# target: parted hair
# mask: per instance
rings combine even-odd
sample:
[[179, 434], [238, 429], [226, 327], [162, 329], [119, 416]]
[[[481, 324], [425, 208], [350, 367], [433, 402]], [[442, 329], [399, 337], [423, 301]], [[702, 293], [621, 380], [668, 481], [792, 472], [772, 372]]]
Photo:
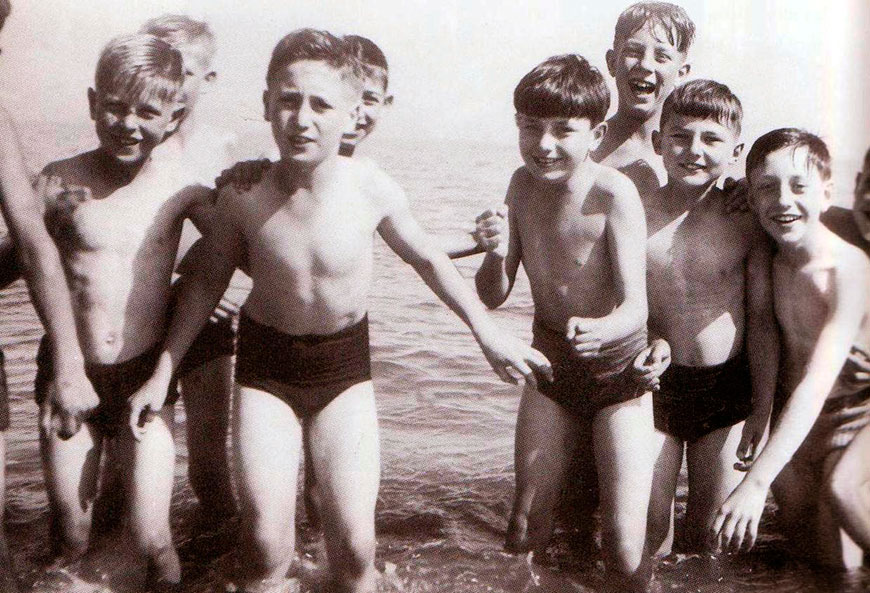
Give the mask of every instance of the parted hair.
[[620, 15], [616, 24], [614, 36], [614, 48], [636, 32], [646, 26], [659, 27], [666, 33], [668, 42], [680, 52], [687, 53], [694, 40], [695, 32], [695, 25], [683, 8], [668, 2], [638, 2], [625, 9]]
[[831, 157], [825, 142], [818, 136], [805, 130], [796, 128], [781, 128], [766, 133], [757, 139], [753, 144], [747, 156], [746, 165], [746, 177], [751, 181], [753, 171], [760, 166], [767, 155], [782, 148], [790, 148], [794, 151], [805, 146], [808, 150], [807, 167], [815, 167], [818, 171], [822, 180], [827, 181], [831, 179]]
[[610, 93], [602, 74], [584, 58], [577, 54], [565, 54], [551, 57], [535, 67], [521, 79], [514, 91], [514, 107], [519, 114], [535, 117], [573, 117], [589, 119], [592, 125], [596, 125], [605, 119], [610, 103]]
[[125, 99], [156, 99], [167, 103], [175, 100], [184, 79], [181, 54], [168, 43], [153, 35], [142, 33], [117, 37], [108, 43], [103, 50], [98, 61], [95, 78], [95, 85], [97, 94], [114, 93]]
[[268, 67], [266, 79], [267, 85], [272, 82], [276, 73], [281, 69], [293, 63], [306, 60], [318, 61], [323, 62], [339, 71], [344, 79], [361, 90], [365, 74], [361, 62], [350, 50], [349, 43], [327, 31], [304, 28], [293, 31], [282, 38], [274, 48]]
[[357, 35], [345, 35], [344, 40], [347, 44], [347, 48], [350, 53], [355, 56], [362, 66], [364, 73], [366, 77], [379, 79], [383, 84], [385, 92], [388, 87], [388, 65], [386, 57], [381, 49], [371, 40], [365, 37]]
[[732, 130], [739, 136], [741, 129], [743, 113], [741, 102], [726, 85], [710, 80], [699, 79], [687, 82], [674, 89], [664, 102], [660, 122], [660, 129], [664, 130], [666, 122], [675, 114], [704, 119], [714, 119], [720, 124]]

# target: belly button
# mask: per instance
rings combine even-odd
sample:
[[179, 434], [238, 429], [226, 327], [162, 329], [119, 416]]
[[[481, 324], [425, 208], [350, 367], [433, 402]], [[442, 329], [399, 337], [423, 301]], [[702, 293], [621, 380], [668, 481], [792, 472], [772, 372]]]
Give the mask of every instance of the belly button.
[[115, 334], [109, 334], [106, 338], [106, 340], [105, 340], [107, 344], [112, 344], [116, 341], [116, 337]]

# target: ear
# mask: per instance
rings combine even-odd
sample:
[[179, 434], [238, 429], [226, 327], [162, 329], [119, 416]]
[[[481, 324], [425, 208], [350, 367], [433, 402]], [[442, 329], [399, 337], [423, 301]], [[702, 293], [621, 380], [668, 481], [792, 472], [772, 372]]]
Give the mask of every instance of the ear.
[[651, 140], [654, 150], [657, 155], [661, 156], [662, 152], [661, 146], [662, 136], [661, 132], [658, 130], [654, 130], [652, 133]]
[[608, 49], [605, 55], [605, 59], [608, 71], [611, 76], [615, 76], [615, 68], [616, 54], [613, 49]]
[[87, 95], [89, 107], [90, 119], [95, 120], [96, 118], [96, 107], [97, 99], [95, 90], [92, 88], [88, 88]]
[[607, 131], [607, 127], [608, 127], [606, 122], [599, 122], [591, 131], [593, 136], [592, 141], [590, 144], [589, 151], [594, 152], [599, 147], [605, 136]]
[[821, 212], [826, 212], [832, 204], [833, 198], [834, 185], [833, 180], [829, 180], [824, 183], [823, 195], [824, 197], [822, 205]]
[[209, 82], [210, 83], [217, 79], [217, 74], [215, 71], [211, 71], [205, 75], [204, 80], [205, 82]]
[[178, 128], [180, 124], [183, 119], [185, 112], [185, 108], [183, 105], [179, 105], [179, 107], [175, 109], [173, 113], [172, 118], [166, 128], [165, 133], [167, 135], [174, 133]]
[[744, 143], [738, 143], [734, 148], [732, 153], [731, 164], [737, 161], [741, 154], [744, 148]]
[[269, 107], [269, 91], [267, 88], [263, 93], [263, 98], [262, 96], [264, 107], [264, 117], [265, 121], [270, 122]]
[[391, 106], [393, 103], [394, 98], [393, 95], [387, 95], [384, 99], [383, 103], [385, 107], [386, 106]]
[[687, 62], [683, 64], [680, 68], [678, 72], [678, 79], [682, 80], [688, 75], [691, 69], [691, 64]]

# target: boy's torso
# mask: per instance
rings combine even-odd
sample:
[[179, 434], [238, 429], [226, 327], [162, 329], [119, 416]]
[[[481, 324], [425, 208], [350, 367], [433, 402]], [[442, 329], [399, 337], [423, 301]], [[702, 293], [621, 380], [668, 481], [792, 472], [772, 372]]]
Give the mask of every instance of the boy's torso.
[[647, 274], [650, 329], [657, 335], [668, 341], [671, 346], [673, 361], [679, 365], [700, 367], [718, 365], [738, 355], [742, 349], [746, 322], [745, 297], [747, 255], [752, 245], [753, 227], [751, 214], [725, 214], [720, 194], [710, 195], [701, 202], [672, 213], [667, 209], [667, 196], [664, 188], [645, 200], [648, 233], [647, 248]]
[[115, 177], [103, 165], [95, 165], [92, 152], [47, 166], [43, 175], [60, 179], [63, 183], [90, 189], [90, 195], [74, 192], [52, 196], [48, 191], [46, 220], [58, 246], [67, 272], [80, 338], [87, 362], [104, 364], [128, 360], [144, 352], [162, 337], [165, 326], [165, 314], [171, 273], [183, 218], [192, 199], [189, 195], [177, 196], [178, 180], [171, 175], [157, 177], [149, 184], [126, 185], [126, 179]]
[[245, 306], [246, 313], [259, 322], [290, 335], [331, 334], [346, 328], [362, 319], [366, 312], [373, 260], [373, 235], [383, 216], [376, 201], [371, 198], [364, 168], [351, 159], [343, 158], [327, 183], [317, 184], [312, 189], [288, 188], [282, 178], [279, 166], [273, 167], [262, 181], [249, 192], [237, 195], [230, 214], [242, 236], [253, 282], [253, 288]]
[[[607, 147], [608, 137], [606, 136], [600, 148], [592, 155], [600, 164], [617, 169], [633, 181], [642, 199], [657, 191], [665, 184], [667, 176], [661, 157], [656, 154], [651, 144], [636, 138], [631, 137], [615, 147]], [[599, 155], [606, 155], [599, 159]]]
[[536, 316], [551, 330], [563, 331], [569, 318], [575, 316], [599, 318], [609, 314], [617, 304], [607, 234], [608, 217], [613, 196], [602, 187], [598, 179], [588, 179], [576, 192], [559, 191], [536, 180], [524, 170], [517, 175], [520, 181], [512, 198], [520, 241], [522, 262], [528, 276], [535, 305]]

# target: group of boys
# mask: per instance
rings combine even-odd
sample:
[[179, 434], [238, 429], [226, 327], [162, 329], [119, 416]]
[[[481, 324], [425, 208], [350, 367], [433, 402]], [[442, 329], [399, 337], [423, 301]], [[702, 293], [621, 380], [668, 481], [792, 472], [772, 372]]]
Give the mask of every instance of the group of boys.
[[[605, 122], [611, 97], [604, 77], [579, 54], [551, 57], [524, 76], [513, 93], [522, 165], [512, 176], [505, 203], [478, 216], [473, 247], [451, 253], [487, 252], [475, 279], [479, 300], [412, 216], [403, 191], [371, 160], [351, 156], [389, 102], [386, 61], [377, 46], [363, 38], [301, 28], [276, 45], [267, 70], [264, 109], [281, 159], [255, 166], [216, 193], [210, 188], [216, 172], [231, 164], [222, 138], [195, 122], [193, 108], [202, 86], [213, 79], [214, 40], [205, 24], [175, 15], [148, 22], [140, 33], [115, 39], [103, 50], [88, 98], [100, 148], [44, 167], [34, 198], [10, 129], [0, 137], [4, 210], [47, 334], [38, 356], [37, 399], [43, 408], [41, 439], [56, 551], [67, 562], [83, 556], [90, 542], [99, 483], [116, 480], [133, 543], [147, 561], [147, 587], [177, 586], [182, 575], [168, 524], [174, 460], [172, 405], [179, 377], [188, 417], [191, 480], [206, 515], [222, 521], [236, 513], [225, 457], [234, 346], [236, 395], [232, 415], [240, 527], [238, 561], [229, 578], [240, 591], [280, 591], [294, 555], [297, 465], [305, 452], [307, 490], [323, 531], [336, 590], [374, 591], [374, 510], [381, 467], [369, 352], [367, 305], [375, 231], [469, 327], [494, 371], [505, 381], [526, 380], [517, 422], [515, 498], [507, 535], [508, 550], [542, 552], [550, 542], [555, 509], [572, 461], [594, 479], [601, 505], [602, 549], [610, 584], [621, 591], [646, 589], [655, 555], [671, 550], [676, 482], [685, 449], [689, 479], [686, 540], [736, 550], [754, 542], [768, 489], [772, 486], [790, 534], [812, 543], [818, 560], [851, 567], [870, 546], [870, 507], [867, 503], [870, 400], [863, 354], [869, 347], [868, 256], [827, 229], [819, 220], [830, 199], [830, 158], [822, 140], [798, 129], [780, 129], [761, 136], [746, 159], [749, 212], [728, 213], [718, 182], [740, 155], [741, 103], [726, 86], [706, 79], [685, 82], [695, 27], [681, 7], [645, 1], [622, 12], [606, 62], [619, 94], [616, 113]], [[498, 307], [511, 292], [520, 262], [528, 275], [535, 307], [531, 347], [497, 329], [483, 307]], [[236, 268], [245, 269], [253, 285], [234, 329], [221, 300]], [[177, 267], [183, 277], [172, 286], [184, 220], [190, 218], [204, 236]], [[857, 225], [865, 237], [869, 168], [866, 162]], [[765, 445], [771, 414], [776, 425]], [[100, 478], [101, 455], [109, 474]]]

